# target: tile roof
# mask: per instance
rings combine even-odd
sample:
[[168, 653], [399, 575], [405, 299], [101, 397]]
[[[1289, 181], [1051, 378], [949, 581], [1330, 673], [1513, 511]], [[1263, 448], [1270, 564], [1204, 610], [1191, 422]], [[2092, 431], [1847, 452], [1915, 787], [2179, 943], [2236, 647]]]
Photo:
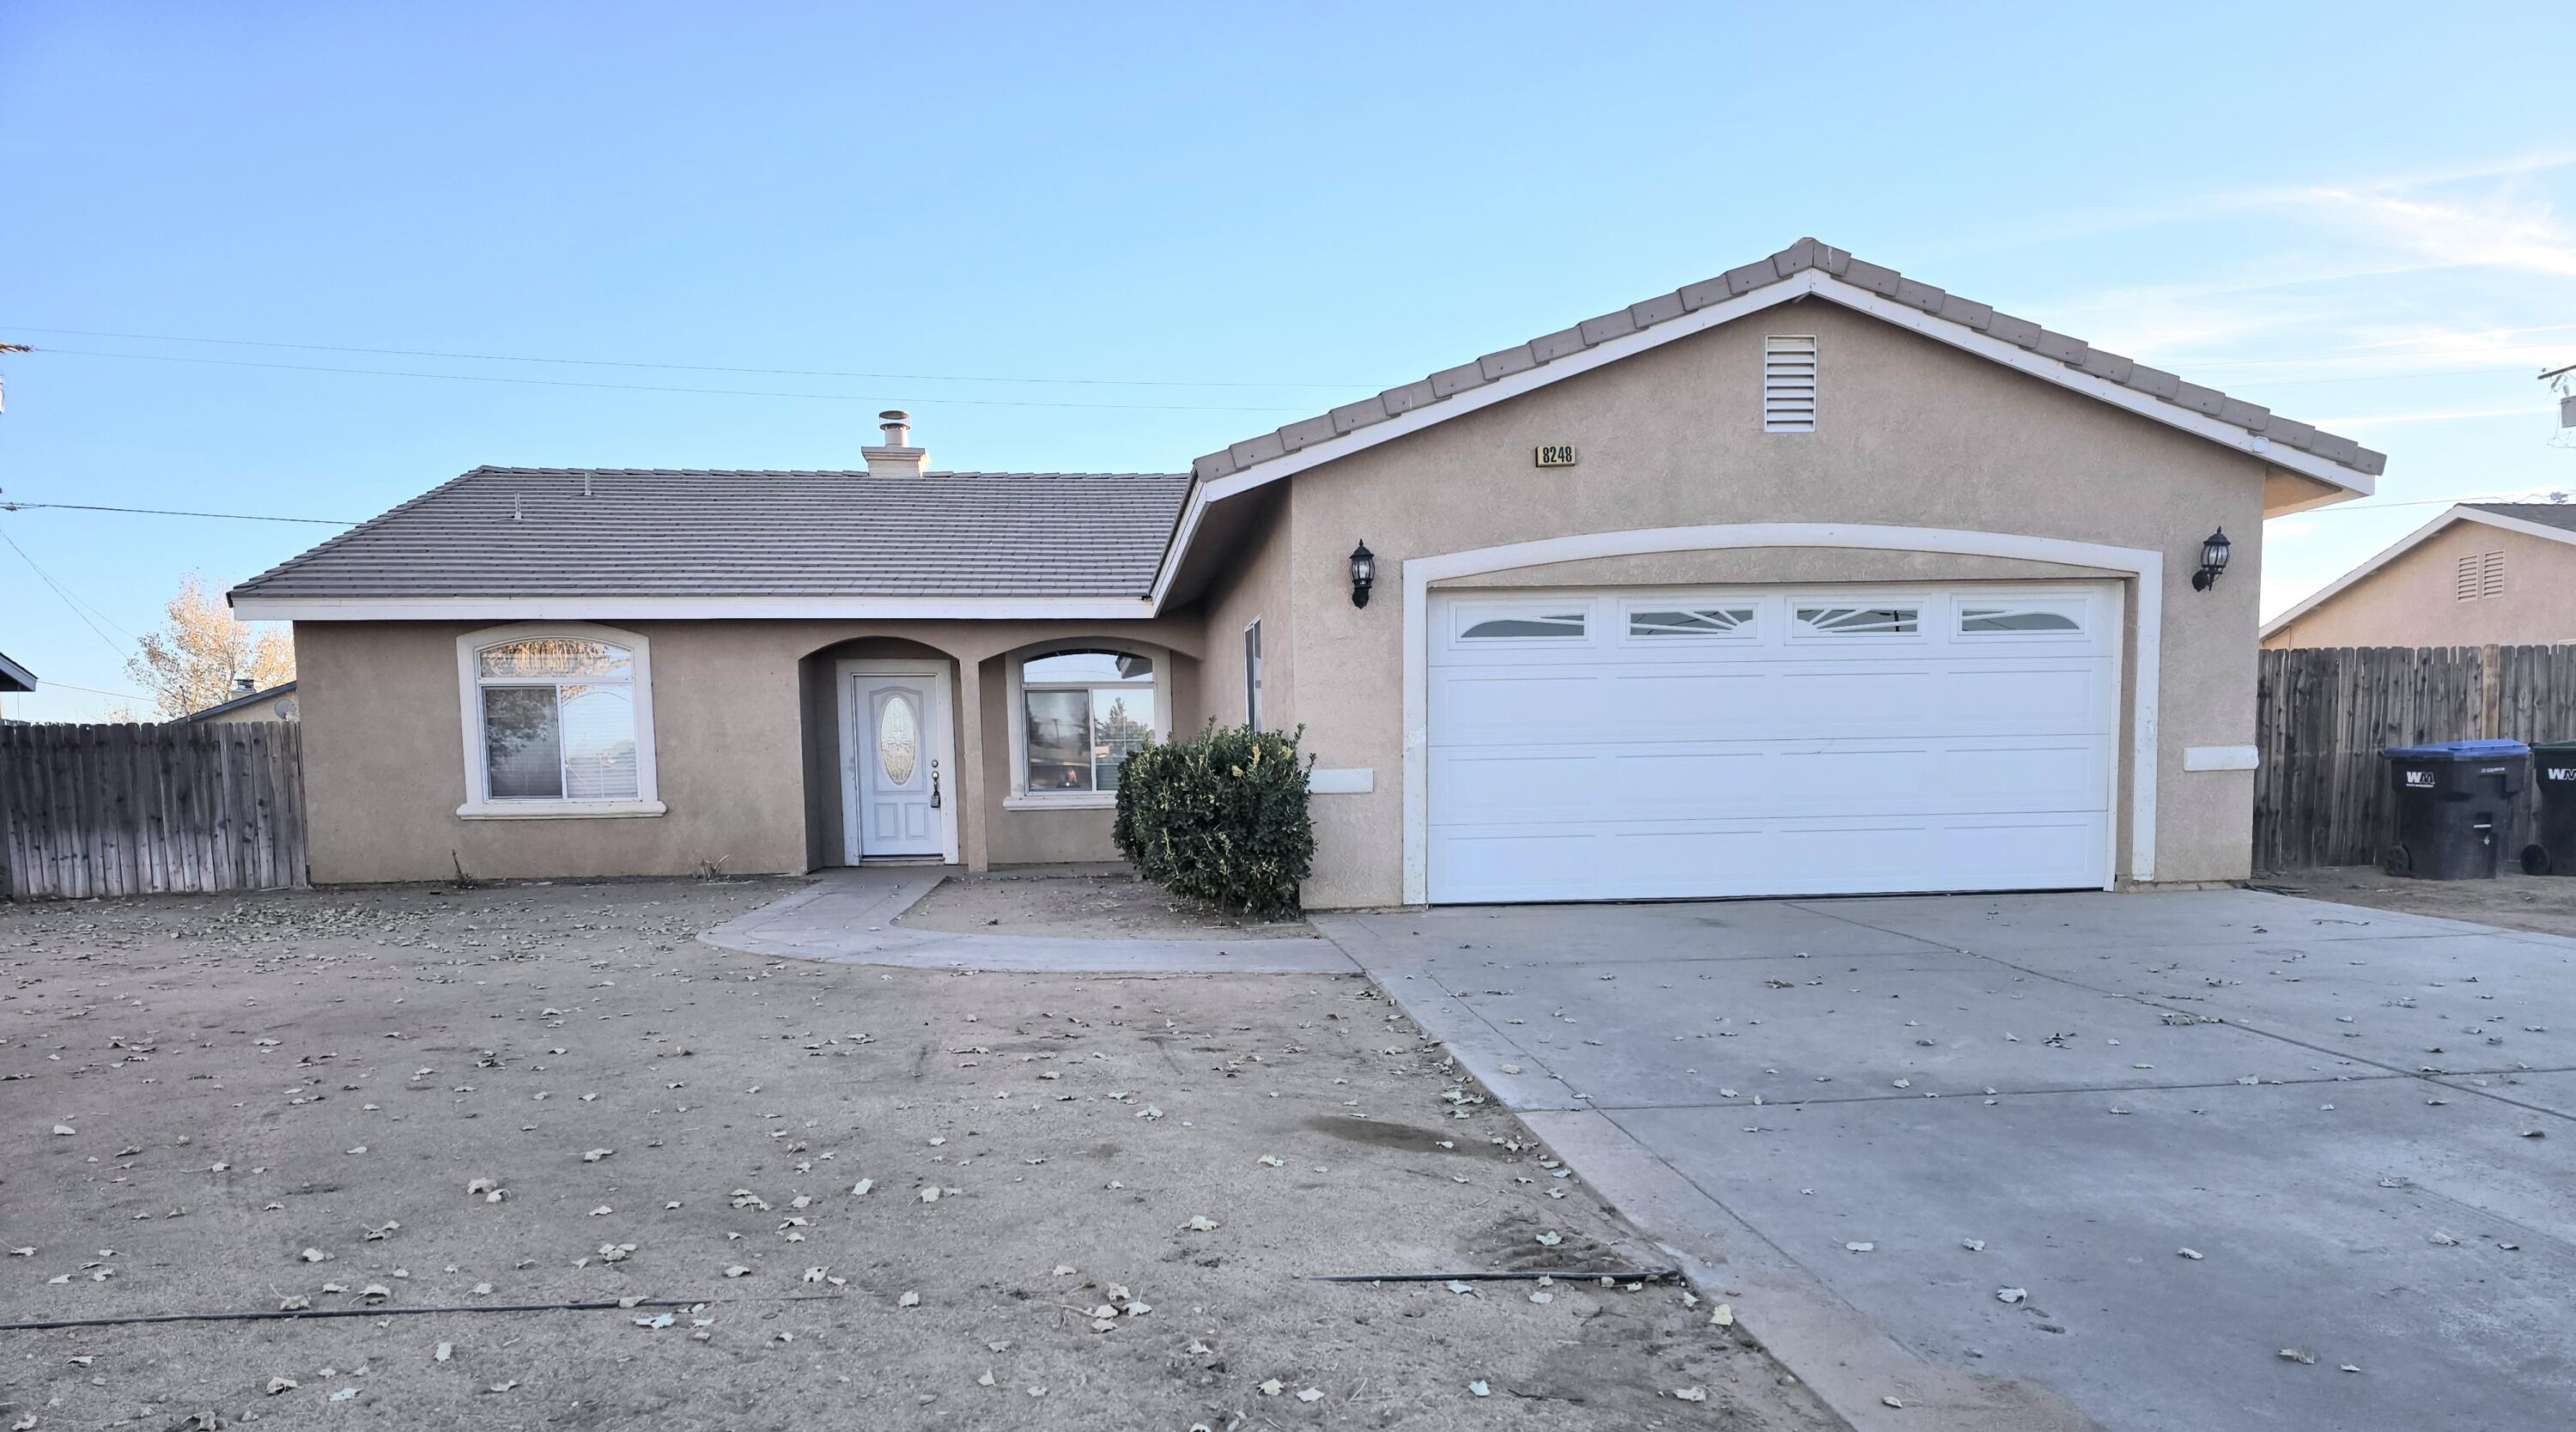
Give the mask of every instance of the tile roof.
[[2311, 426], [2273, 415], [2269, 410], [2128, 359], [1870, 263], [1809, 237], [1766, 259], [1367, 398], [1197, 459], [1193, 473], [1203, 480], [1224, 477], [1313, 444], [1413, 411], [1598, 345], [1812, 271], [1821, 271], [1852, 285], [2062, 363], [2067, 367], [2172, 402], [2247, 431], [2373, 476], [2385, 470], [2385, 455]]
[[2465, 503], [2459, 505], [2501, 516], [2576, 531], [2576, 503], [2488, 503]]
[[739, 471], [479, 467], [241, 584], [232, 596], [314, 598], [589, 596], [1144, 596], [1191, 482], [1187, 475], [929, 473], [918, 477], [872, 477], [863, 471]]

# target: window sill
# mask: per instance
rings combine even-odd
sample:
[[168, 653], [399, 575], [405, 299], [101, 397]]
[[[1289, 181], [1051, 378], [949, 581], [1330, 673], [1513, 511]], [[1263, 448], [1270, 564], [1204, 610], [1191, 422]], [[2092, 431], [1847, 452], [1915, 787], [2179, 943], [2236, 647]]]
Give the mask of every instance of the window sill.
[[1062, 809], [1113, 809], [1117, 800], [1114, 792], [1080, 792], [1074, 793], [1039, 795], [1017, 794], [1006, 796], [1003, 803], [1004, 809], [1014, 811]]
[[469, 802], [457, 808], [457, 817], [469, 820], [525, 820], [659, 817], [667, 811], [662, 802], [638, 800], [561, 802], [537, 801]]

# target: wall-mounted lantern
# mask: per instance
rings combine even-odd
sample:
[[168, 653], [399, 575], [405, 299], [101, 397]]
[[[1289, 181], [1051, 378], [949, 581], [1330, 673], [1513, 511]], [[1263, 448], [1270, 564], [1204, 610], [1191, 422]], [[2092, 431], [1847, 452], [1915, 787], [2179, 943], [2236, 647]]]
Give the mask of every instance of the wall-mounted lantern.
[[1375, 577], [1375, 562], [1374, 555], [1363, 540], [1354, 550], [1350, 557], [1351, 596], [1355, 607], [1367, 607]]
[[2221, 527], [2202, 543], [2200, 564], [2192, 579], [2194, 590], [2206, 591], [2213, 587], [2229, 563], [2232, 545]]

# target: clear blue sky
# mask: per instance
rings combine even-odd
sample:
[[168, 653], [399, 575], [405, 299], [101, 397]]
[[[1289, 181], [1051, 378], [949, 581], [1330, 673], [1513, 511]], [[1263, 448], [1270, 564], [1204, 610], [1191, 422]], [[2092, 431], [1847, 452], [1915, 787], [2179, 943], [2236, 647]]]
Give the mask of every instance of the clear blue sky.
[[[2543, 5], [2424, 20], [2421, 6], [1888, 7], [1250, 6], [171, 5], [0, 0], [0, 336], [54, 350], [6, 359], [0, 498], [364, 518], [474, 464], [853, 467], [879, 406], [909, 406], [940, 467], [1165, 471], [1246, 434], [1746, 262], [1807, 234], [2390, 451], [2379, 503], [2576, 486], [2576, 450], [2557, 446], [2537, 370], [2576, 359], [2576, 139], [2569, 138], [2568, 20]], [[125, 690], [118, 651], [191, 569], [220, 589], [319, 540], [325, 528], [24, 510], [0, 529], [95, 612], [104, 640], [0, 545], [0, 648], [65, 687], [10, 700], [10, 715], [95, 720]], [[2281, 607], [2437, 510], [2394, 506], [2274, 522], [2268, 610]], [[936, 377], [810, 377], [390, 356], [65, 331]], [[245, 362], [838, 397], [741, 396], [314, 372]]]

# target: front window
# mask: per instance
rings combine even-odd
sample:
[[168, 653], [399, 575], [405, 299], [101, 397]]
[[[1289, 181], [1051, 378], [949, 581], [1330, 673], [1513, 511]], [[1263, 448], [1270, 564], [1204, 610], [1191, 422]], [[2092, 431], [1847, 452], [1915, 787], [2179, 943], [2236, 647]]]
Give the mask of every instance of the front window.
[[1150, 657], [1128, 653], [1096, 651], [1057, 653], [1028, 660], [1021, 671], [1025, 745], [1025, 790], [1032, 795], [1116, 791], [1120, 769], [1129, 755], [1146, 744], [1156, 729], [1154, 669]]
[[581, 637], [530, 637], [485, 647], [475, 653], [485, 795], [491, 801], [633, 801], [641, 796], [632, 654], [625, 647]]

